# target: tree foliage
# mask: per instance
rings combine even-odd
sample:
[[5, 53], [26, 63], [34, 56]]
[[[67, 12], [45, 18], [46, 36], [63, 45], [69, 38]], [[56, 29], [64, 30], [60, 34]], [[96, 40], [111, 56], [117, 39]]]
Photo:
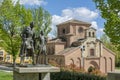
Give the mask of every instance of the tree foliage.
[[16, 56], [19, 51], [20, 43], [20, 31], [22, 26], [28, 24], [29, 24], [32, 19], [32, 15], [29, 10], [27, 10], [17, 2], [16, 4], [13, 4], [12, 0], [3, 0], [3, 1], [0, 7], [0, 42], [1, 40], [0, 45], [5, 51], [13, 56], [13, 62], [15, 63]]
[[[39, 8], [35, 8], [31, 9], [33, 21], [34, 21], [35, 29], [34, 28], [35, 32], [35, 37], [37, 38], [40, 36], [38, 35], [42, 33], [39, 32], [43, 31], [45, 37], [47, 38], [48, 36], [48, 34], [51, 30], [51, 26], [50, 28], [51, 22], [51, 16], [48, 11], [47, 11], [41, 7], [37, 7]], [[35, 53], [38, 53], [39, 51], [40, 50], [36, 50], [39, 43], [39, 41], [35, 40], [35, 44], [37, 44], [35, 47]]]
[[107, 48], [108, 48], [116, 54], [115, 57], [116, 55], [115, 59], [115, 63], [116, 67], [120, 67], [120, 54], [119, 56], [120, 51], [117, 49], [116, 45], [112, 44], [112, 42], [110, 42], [110, 38], [105, 34], [103, 34], [100, 38], [100, 39]]
[[111, 51], [112, 47], [111, 48], [112, 44], [110, 41], [109, 37], [105, 34], [103, 34], [100, 38], [100, 39], [106, 47], [110, 49]]
[[51, 16], [48, 11], [47, 11], [41, 7], [35, 9], [31, 9], [32, 14], [33, 18], [33, 20], [35, 24], [36, 29], [35, 30], [37, 33], [38, 35], [41, 29], [43, 31], [45, 36], [47, 37], [48, 34], [51, 30], [51, 26], [50, 28], [51, 22]]
[[13, 0], [2, 0], [4, 1], [0, 2], [0, 47], [2, 47], [5, 51], [13, 56], [13, 63], [15, 63], [15, 61], [16, 57], [20, 50], [19, 50], [20, 48], [21, 40], [20, 36], [21, 32], [24, 27], [29, 26], [29, 23], [32, 21], [36, 22], [35, 23], [35, 32], [40, 32], [38, 31], [43, 30], [45, 35], [46, 36], [47, 36], [51, 29], [50, 27], [51, 21], [51, 17], [48, 11], [45, 10], [41, 7], [34, 9], [30, 10], [32, 9], [27, 9], [22, 5], [19, 4], [19, 0], [18, 1], [15, 5], [12, 1]]
[[105, 30], [104, 31], [108, 37], [109, 37], [111, 42], [115, 44], [117, 44], [118, 49], [120, 49], [120, 0], [93, 0], [96, 4], [97, 8], [100, 10], [101, 14], [101, 16], [107, 21], [103, 24], [105, 25]]
[[15, 62], [16, 57], [20, 50], [18, 49], [20, 49], [21, 39], [20, 37], [21, 31], [24, 27], [28, 26], [31, 21], [34, 21], [35, 25], [35, 31], [37, 35], [41, 30], [44, 32], [45, 36], [47, 36], [51, 29], [50, 27], [51, 21], [51, 17], [48, 11], [45, 10], [41, 7], [37, 8], [30, 10], [32, 9], [27, 9], [22, 5], [19, 4], [19, 0], [18, 0], [16, 4], [11, 1], [13, 0], [4, 0], [0, 2], [0, 47], [2, 47], [5, 51], [13, 56], [13, 60], [14, 64]]

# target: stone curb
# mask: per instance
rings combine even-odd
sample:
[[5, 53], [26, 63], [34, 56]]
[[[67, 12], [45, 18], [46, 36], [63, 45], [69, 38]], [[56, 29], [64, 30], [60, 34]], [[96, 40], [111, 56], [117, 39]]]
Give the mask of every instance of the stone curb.
[[1, 66], [0, 64], [0, 70], [2, 70], [13, 71], [13, 68], [8, 67], [4, 66]]

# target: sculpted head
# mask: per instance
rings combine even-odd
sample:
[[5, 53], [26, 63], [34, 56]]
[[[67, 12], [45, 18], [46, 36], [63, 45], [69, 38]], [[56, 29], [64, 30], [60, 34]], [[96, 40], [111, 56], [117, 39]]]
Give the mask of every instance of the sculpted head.
[[34, 22], [31, 22], [30, 25], [31, 28], [35, 27], [34, 26]]
[[43, 31], [41, 31], [40, 34], [43, 35], [44, 35]]

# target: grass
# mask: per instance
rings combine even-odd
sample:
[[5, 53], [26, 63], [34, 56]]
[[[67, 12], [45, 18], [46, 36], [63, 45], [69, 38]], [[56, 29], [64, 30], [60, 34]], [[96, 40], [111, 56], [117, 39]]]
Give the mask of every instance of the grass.
[[13, 80], [13, 73], [11, 72], [0, 71], [0, 80]]
[[115, 69], [120, 70], [120, 67], [115, 67]]

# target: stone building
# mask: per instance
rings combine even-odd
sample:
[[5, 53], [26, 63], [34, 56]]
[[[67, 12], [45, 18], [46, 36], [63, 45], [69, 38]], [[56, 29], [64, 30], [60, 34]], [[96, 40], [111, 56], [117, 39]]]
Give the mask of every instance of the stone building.
[[81, 21], [75, 20], [72, 19], [57, 25], [57, 29], [58, 33], [57, 34], [57, 38], [52, 39], [48, 41], [47, 46], [48, 56], [48, 60], [52, 60], [56, 61], [59, 65], [63, 66], [73, 64], [77, 66], [78, 67], [83, 68], [87, 71], [90, 66], [92, 66], [98, 69], [104, 73], [108, 72], [109, 71], [114, 71], [115, 67], [115, 55], [112, 51], [105, 47], [103, 43], [98, 39], [96, 37], [96, 29], [92, 28], [90, 23], [85, 22]]

